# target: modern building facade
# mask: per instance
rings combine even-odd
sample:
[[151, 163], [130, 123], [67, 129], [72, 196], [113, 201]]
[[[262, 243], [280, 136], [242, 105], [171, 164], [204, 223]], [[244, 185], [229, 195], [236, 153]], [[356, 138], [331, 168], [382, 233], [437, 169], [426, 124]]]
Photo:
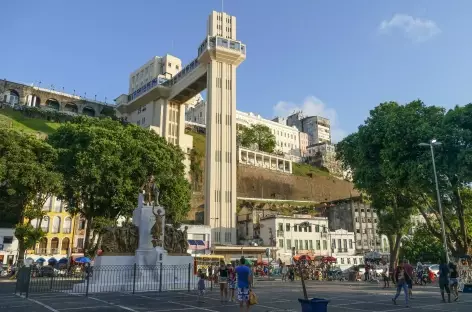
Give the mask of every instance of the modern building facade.
[[185, 134], [185, 106], [203, 90], [207, 88], [206, 129], [205, 225], [212, 225], [212, 240], [216, 243], [230, 244], [236, 241], [236, 68], [246, 57], [246, 46], [236, 39], [236, 18], [225, 13], [213, 11], [208, 18], [206, 35], [197, 52], [197, 57], [184, 67], [176, 57], [168, 55], [164, 57], [155, 57], [130, 75], [129, 94], [120, 95], [116, 100], [118, 110], [121, 116], [132, 122], [155, 131], [170, 142], [181, 147], [184, 152], [189, 153], [192, 147], [192, 137]]
[[278, 117], [274, 119], [278, 122], [292, 127], [293, 126], [297, 128], [300, 132], [304, 132], [308, 134], [309, 140], [309, 145], [314, 144], [325, 142], [331, 143], [331, 139], [330, 120], [326, 118], [318, 116], [304, 116], [302, 112], [296, 112], [286, 118], [282, 118]]
[[330, 231], [334, 231], [342, 229], [355, 233], [355, 244], [356, 252], [363, 253], [374, 251], [380, 252], [388, 249], [388, 245], [386, 246], [386, 241], [379, 233], [378, 228], [378, 220], [376, 212], [371, 205], [362, 201], [362, 199], [354, 198], [349, 200], [332, 203], [332, 206], [328, 208], [327, 213], [329, 221], [329, 227]]

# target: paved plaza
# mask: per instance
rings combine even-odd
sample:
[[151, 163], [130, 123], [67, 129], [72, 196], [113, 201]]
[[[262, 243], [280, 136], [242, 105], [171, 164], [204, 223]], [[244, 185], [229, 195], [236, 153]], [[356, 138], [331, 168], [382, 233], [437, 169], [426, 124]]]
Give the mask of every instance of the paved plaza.
[[[166, 292], [160, 293], [150, 292], [133, 294], [123, 293], [111, 293], [91, 294], [87, 297], [62, 293], [44, 293], [32, 294], [26, 299], [13, 294], [14, 284], [10, 283], [0, 283], [0, 311], [17, 312], [23, 311], [34, 312], [72, 312], [76, 311], [97, 312], [147, 312], [185, 311], [192, 312], [202, 311], [213, 312], [226, 312], [239, 311], [239, 307], [233, 303], [221, 304], [216, 290], [207, 293], [205, 303], [196, 303], [196, 292]], [[441, 303], [438, 289], [432, 286], [416, 287], [415, 297], [411, 302], [410, 308], [404, 308], [403, 296], [398, 299], [399, 306], [392, 305], [391, 299], [394, 289], [386, 290], [379, 289], [379, 285], [344, 282], [313, 282], [309, 281], [307, 286], [309, 297], [325, 298], [331, 300], [328, 311], [332, 312], [353, 311], [377, 311], [381, 312], [394, 311], [430, 311], [467, 312], [471, 311], [472, 299], [472, 294], [462, 294], [459, 302], [447, 304]], [[301, 311], [297, 298], [302, 297], [302, 290], [299, 281], [284, 283], [278, 281], [273, 282], [260, 282], [255, 289], [259, 299], [259, 304], [250, 309], [255, 312], [278, 311]]]

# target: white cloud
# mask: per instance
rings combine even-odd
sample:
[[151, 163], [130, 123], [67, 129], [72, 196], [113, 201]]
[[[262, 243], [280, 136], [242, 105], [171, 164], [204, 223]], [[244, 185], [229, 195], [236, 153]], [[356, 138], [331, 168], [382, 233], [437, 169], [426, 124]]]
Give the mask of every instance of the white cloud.
[[324, 117], [330, 119], [331, 127], [331, 134], [333, 142], [337, 142], [344, 138], [347, 134], [347, 132], [340, 128], [337, 117], [337, 113], [335, 109], [327, 107], [321, 100], [313, 96], [309, 96], [300, 104], [296, 104], [291, 102], [281, 101], [276, 104], [273, 109], [275, 116], [286, 117], [292, 114], [297, 111], [302, 111], [305, 116], [319, 116]]
[[378, 29], [381, 34], [386, 34], [390, 32], [395, 29], [402, 31], [406, 37], [415, 42], [423, 42], [441, 33], [441, 30], [433, 20], [423, 19], [414, 17], [410, 15], [404, 14], [396, 14], [389, 20], [385, 20], [381, 22]]

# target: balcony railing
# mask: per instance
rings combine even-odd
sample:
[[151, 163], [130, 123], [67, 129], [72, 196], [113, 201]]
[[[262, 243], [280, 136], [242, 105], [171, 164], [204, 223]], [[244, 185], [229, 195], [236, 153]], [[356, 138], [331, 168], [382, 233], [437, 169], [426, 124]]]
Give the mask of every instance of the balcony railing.
[[69, 228], [63, 228], [62, 233], [66, 234], [70, 234], [71, 233], [71, 229]]
[[49, 228], [47, 227], [41, 227], [41, 229], [44, 233], [48, 233], [49, 232]]
[[36, 248], [35, 253], [38, 255], [46, 255], [47, 253], [47, 248]]
[[60, 229], [58, 228], [54, 228], [54, 226], [51, 230], [51, 231], [52, 234], [56, 234], [60, 233]]
[[59, 254], [59, 250], [61, 249], [58, 248], [51, 248], [49, 254], [52, 255]]

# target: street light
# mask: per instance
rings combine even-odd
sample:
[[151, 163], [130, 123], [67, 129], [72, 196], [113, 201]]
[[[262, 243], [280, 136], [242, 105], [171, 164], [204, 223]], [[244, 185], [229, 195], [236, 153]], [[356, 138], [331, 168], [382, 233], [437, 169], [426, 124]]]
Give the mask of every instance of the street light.
[[447, 245], [445, 229], [444, 222], [442, 206], [440, 197], [439, 186], [438, 182], [436, 169], [435, 162], [434, 150], [434, 146], [438, 146], [442, 144], [435, 139], [431, 139], [430, 143], [420, 143], [419, 146], [429, 146], [430, 148], [432, 160], [433, 168], [433, 172], [435, 180], [436, 191], [438, 206], [440, 214], [440, 221], [442, 234], [443, 246], [444, 250], [446, 254], [446, 263], [449, 263], [449, 258]]

